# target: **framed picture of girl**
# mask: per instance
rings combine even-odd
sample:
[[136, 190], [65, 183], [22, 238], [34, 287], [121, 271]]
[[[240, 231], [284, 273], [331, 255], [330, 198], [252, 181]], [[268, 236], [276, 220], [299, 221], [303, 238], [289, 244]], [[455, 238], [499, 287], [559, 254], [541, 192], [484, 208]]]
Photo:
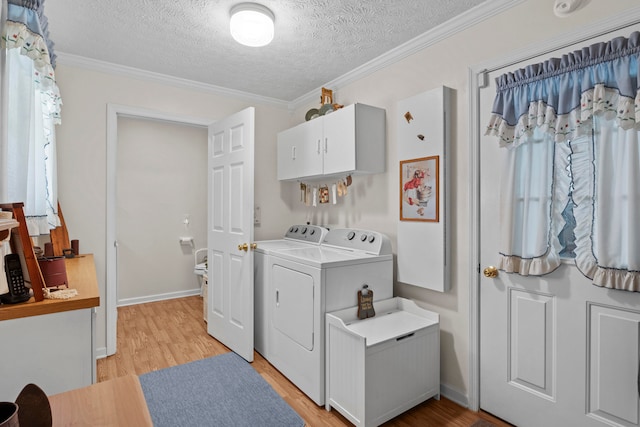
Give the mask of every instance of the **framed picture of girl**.
[[432, 156], [408, 160], [400, 161], [400, 221], [414, 221], [439, 222], [439, 156]]

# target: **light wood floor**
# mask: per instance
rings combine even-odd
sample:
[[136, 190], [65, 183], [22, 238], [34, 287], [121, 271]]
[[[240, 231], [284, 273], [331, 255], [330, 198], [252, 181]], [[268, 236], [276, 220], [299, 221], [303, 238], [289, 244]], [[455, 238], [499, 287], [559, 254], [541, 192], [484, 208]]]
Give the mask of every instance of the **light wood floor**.
[[[203, 319], [202, 298], [196, 296], [118, 308], [117, 354], [97, 361], [97, 376], [99, 382], [129, 374], [140, 374], [228, 352], [231, 351], [208, 334]], [[386, 426], [408, 427], [421, 426], [427, 427], [433, 426], [467, 427], [479, 420], [489, 421], [498, 426], [510, 426], [484, 412], [472, 412], [442, 397], [440, 401], [431, 399], [384, 424]], [[256, 351], [252, 365], [263, 377], [306, 422], [308, 426], [352, 426], [349, 422], [336, 411], [327, 412], [324, 408], [318, 406], [300, 391], [261, 356]]]

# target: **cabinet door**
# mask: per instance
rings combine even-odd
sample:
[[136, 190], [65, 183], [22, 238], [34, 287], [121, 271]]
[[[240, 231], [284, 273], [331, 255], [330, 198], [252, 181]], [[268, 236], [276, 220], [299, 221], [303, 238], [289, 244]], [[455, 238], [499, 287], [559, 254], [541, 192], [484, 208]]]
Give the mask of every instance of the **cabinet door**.
[[323, 143], [324, 157], [324, 168], [323, 173], [326, 175], [354, 171], [356, 168], [356, 155], [355, 108], [355, 104], [343, 108], [327, 115], [323, 116], [324, 126], [324, 139]]
[[0, 333], [2, 362], [0, 366], [0, 401], [13, 402], [25, 385], [29, 383], [35, 383], [49, 394], [55, 394], [91, 385], [96, 364], [93, 349], [93, 309], [87, 308], [55, 313], [0, 321]]
[[306, 122], [278, 134], [277, 149], [277, 166], [278, 170], [277, 175], [278, 180], [294, 179], [306, 176], [318, 175], [322, 174], [322, 122], [319, 118], [313, 121]]

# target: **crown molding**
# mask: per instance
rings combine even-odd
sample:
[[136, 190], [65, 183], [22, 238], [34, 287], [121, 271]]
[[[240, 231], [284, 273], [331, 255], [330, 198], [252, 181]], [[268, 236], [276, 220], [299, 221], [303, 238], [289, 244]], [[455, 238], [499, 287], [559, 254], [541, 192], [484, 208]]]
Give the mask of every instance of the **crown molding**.
[[[487, 1], [452, 19], [422, 34], [333, 80], [323, 84], [323, 87], [331, 87], [336, 90], [393, 64], [476, 24], [524, 2], [526, 0], [487, 0]], [[314, 101], [321, 86], [291, 101], [267, 97], [214, 85], [207, 84], [139, 69], [60, 52], [56, 52], [58, 64], [83, 68], [106, 73], [119, 75], [181, 88], [206, 92], [245, 101], [275, 106], [293, 111]]]
[[474, 73], [485, 72], [490, 72], [560, 49], [574, 44], [578, 44], [614, 31], [628, 27], [638, 23], [638, 16], [640, 16], [640, 5], [614, 15], [599, 20], [572, 30], [568, 32], [543, 41], [538, 41], [522, 48], [511, 52], [504, 56], [498, 59], [491, 59], [474, 65], [470, 68]]
[[56, 51], [58, 65], [72, 66], [110, 74], [118, 75], [170, 86], [224, 96], [244, 101], [275, 106], [281, 108], [285, 108], [289, 107], [289, 103], [283, 100], [267, 97], [214, 85], [194, 81], [139, 69], [84, 57], [67, 53]]
[[[385, 68], [401, 60], [468, 28], [526, 1], [524, 0], [487, 0], [487, 1], [452, 19], [420, 35], [397, 47], [333, 80], [324, 84], [323, 87], [330, 87], [335, 91], [353, 82], [363, 78], [377, 71]], [[307, 105], [315, 100], [321, 88], [320, 87], [290, 102], [289, 109], [293, 110]]]

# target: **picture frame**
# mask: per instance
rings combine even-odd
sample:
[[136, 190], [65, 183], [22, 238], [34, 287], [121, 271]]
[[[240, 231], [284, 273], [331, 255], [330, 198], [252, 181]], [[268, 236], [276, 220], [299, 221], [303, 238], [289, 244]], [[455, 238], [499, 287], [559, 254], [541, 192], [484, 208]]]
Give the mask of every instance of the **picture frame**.
[[440, 156], [432, 156], [400, 161], [400, 221], [408, 221], [439, 222], [440, 200], [440, 187], [439, 182], [440, 172], [439, 168]]

